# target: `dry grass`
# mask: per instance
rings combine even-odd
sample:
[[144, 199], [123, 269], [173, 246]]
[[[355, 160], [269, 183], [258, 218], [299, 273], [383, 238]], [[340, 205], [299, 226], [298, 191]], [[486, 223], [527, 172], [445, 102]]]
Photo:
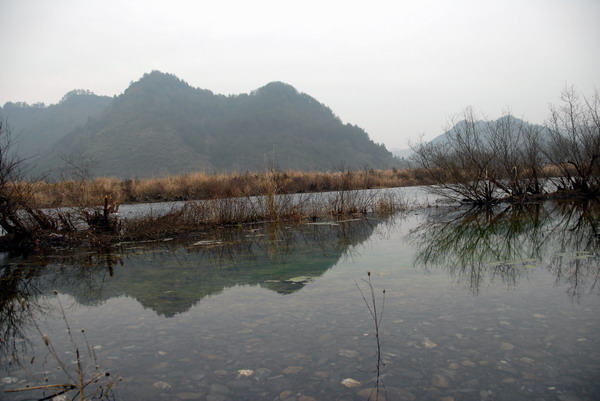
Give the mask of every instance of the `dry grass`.
[[270, 221], [300, 222], [361, 216], [369, 213], [390, 214], [408, 207], [402, 198], [394, 194], [351, 190], [322, 194], [287, 194], [272, 196], [268, 194], [256, 197], [218, 198], [207, 200], [186, 202], [183, 206], [177, 206], [165, 213], [158, 214], [151, 212], [133, 219], [125, 219], [120, 222], [118, 239], [122, 241], [143, 240], [157, 240], [167, 237], [182, 235], [215, 227], [228, 226]]
[[332, 191], [398, 187], [429, 184], [426, 175], [418, 169], [402, 170], [374, 170], [326, 173], [322, 172], [274, 171], [259, 173], [207, 174], [199, 173], [148, 179], [133, 179], [121, 180], [105, 177], [87, 181], [35, 182], [32, 203], [37, 207], [82, 207], [98, 205], [107, 194], [118, 203], [130, 203], [160, 201], [193, 200], [255, 196], [269, 194], [285, 194], [323, 192]]
[[[27, 189], [29, 196], [24, 208], [29, 213], [10, 215], [19, 221], [19, 230], [2, 237], [1, 246], [36, 247], [55, 246], [57, 236], [63, 238], [60, 243], [64, 246], [82, 243], [97, 245], [118, 241], [155, 239], [184, 234], [213, 227], [270, 221], [300, 222], [377, 213], [392, 213], [407, 206], [394, 196], [376, 191], [359, 191], [364, 188], [399, 186], [406, 183], [410, 173], [405, 171], [369, 171], [334, 173], [311, 173], [270, 171], [266, 173], [254, 173], [223, 175], [206, 175], [201, 173], [144, 180], [119, 180], [107, 178], [77, 181], [22, 183], [11, 184]], [[169, 200], [188, 200], [168, 212], [158, 214], [150, 212], [142, 216], [123, 219], [116, 214], [121, 203], [139, 201], [164, 201]], [[48, 210], [42, 208], [60, 208]]]

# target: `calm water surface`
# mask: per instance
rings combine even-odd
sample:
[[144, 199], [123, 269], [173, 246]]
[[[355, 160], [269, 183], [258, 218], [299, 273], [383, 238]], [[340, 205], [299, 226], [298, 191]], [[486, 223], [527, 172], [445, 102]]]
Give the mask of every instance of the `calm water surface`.
[[[41, 399], [50, 391], [3, 392], [8, 389], [70, 381], [63, 370], [76, 371], [76, 357], [59, 304], [60, 300], [90, 378], [96, 374], [94, 358], [87, 357], [86, 342], [95, 352], [99, 369], [123, 378], [111, 395], [115, 400], [368, 400], [376, 383], [377, 350], [373, 322], [358, 287], [369, 296], [366, 278], [370, 270], [378, 309], [385, 303], [381, 325], [382, 353], [380, 399], [397, 400], [600, 400], [600, 293], [598, 286], [600, 263], [598, 205], [548, 204], [516, 208], [499, 208], [493, 212], [469, 213], [464, 209], [428, 208], [380, 220], [374, 218], [296, 227], [257, 225], [197, 235], [185, 242], [167, 241], [157, 245], [130, 243], [97, 252], [76, 251], [25, 257], [5, 254], [2, 263], [0, 400]], [[64, 365], [62, 370], [41, 340], [45, 333]]]

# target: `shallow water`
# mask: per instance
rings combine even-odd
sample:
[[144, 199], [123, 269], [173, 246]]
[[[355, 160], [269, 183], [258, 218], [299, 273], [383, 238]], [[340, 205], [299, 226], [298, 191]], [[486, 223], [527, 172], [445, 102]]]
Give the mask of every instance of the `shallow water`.
[[[599, 230], [597, 205], [550, 204], [497, 210], [493, 213], [466, 213], [465, 209], [427, 208], [383, 220], [367, 219], [295, 227], [259, 225], [199, 235], [184, 243], [168, 241], [153, 246], [129, 243], [97, 253], [65, 252], [59, 255], [4, 256], [2, 271], [2, 326], [0, 390], [69, 381], [63, 370], [76, 371], [75, 347], [69, 338], [59, 299], [84, 362], [90, 362], [85, 377], [95, 375], [94, 361], [85, 352], [86, 340], [78, 329], [84, 328], [88, 346], [95, 349], [99, 369], [112, 373], [102, 384], [119, 375], [122, 379], [112, 394], [116, 400], [367, 400], [377, 382], [377, 346], [373, 321], [360, 291], [371, 301], [366, 272], [370, 271], [378, 311], [384, 306], [380, 331], [382, 357], [379, 399], [400, 400], [600, 400]], [[0, 394], [1, 400], [41, 399], [42, 391]], [[65, 366], [61, 370], [40, 339], [45, 333]], [[88, 395], [98, 384], [88, 386]]]

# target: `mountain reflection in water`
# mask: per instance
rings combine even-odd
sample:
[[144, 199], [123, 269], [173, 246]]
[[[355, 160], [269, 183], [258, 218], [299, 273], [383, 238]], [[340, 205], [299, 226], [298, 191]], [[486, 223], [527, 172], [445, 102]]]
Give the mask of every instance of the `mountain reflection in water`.
[[332, 223], [309, 224], [292, 227], [275, 224], [258, 225], [252, 228], [215, 231], [184, 243], [169, 240], [156, 243], [123, 243], [115, 247], [93, 251], [70, 250], [57, 254], [36, 254], [23, 258], [15, 255], [5, 258], [0, 274], [0, 322], [2, 343], [7, 344], [11, 338], [24, 336], [21, 327], [30, 313], [21, 309], [21, 300], [27, 300], [31, 309], [38, 297], [51, 295], [54, 290], [71, 296], [81, 305], [100, 305], [109, 299], [125, 295], [135, 299], [142, 305], [165, 317], [170, 317], [186, 311], [206, 297], [219, 293], [226, 288], [245, 285], [258, 286], [283, 294], [288, 294], [300, 290], [307, 282], [320, 276], [339, 261], [354, 246], [366, 241], [379, 222], [371, 220], [352, 220]]
[[432, 400], [500, 401], [527, 400], [599, 400], [600, 332], [598, 281], [600, 270], [599, 207], [596, 201], [577, 203], [552, 202], [479, 211], [443, 207], [420, 209], [385, 220], [364, 219], [324, 224], [246, 226], [195, 235], [184, 242], [128, 243], [102, 250], [70, 250], [52, 254], [4, 255], [0, 276], [0, 399], [38, 399], [35, 394], [3, 393], [5, 389], [41, 384], [47, 374], [52, 384], [66, 379], [50, 360], [34, 324], [42, 327], [68, 362], [73, 355], [53, 290], [58, 290], [72, 328], [84, 327], [102, 368], [124, 378], [115, 391], [116, 400], [340, 400], [366, 400], [376, 385], [376, 347], [372, 319], [356, 286], [369, 270], [376, 290], [386, 289], [385, 309], [381, 321], [383, 377], [388, 400]]

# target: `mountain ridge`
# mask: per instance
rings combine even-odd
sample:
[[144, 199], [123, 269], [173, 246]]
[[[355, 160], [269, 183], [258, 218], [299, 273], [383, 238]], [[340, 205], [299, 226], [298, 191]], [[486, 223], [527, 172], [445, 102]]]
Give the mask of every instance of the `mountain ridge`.
[[[227, 95], [214, 94], [211, 90], [195, 88], [174, 75], [153, 70], [129, 85], [121, 95], [112, 98], [100, 97], [103, 105], [87, 114], [82, 110], [78, 117], [87, 119], [67, 127], [61, 137], [52, 136], [54, 143], [44, 151], [40, 151], [37, 160], [37, 173], [55, 175], [60, 169], [61, 159], [86, 156], [94, 159], [94, 175], [126, 178], [181, 174], [197, 171], [214, 172], [259, 171], [271, 168], [306, 170], [330, 170], [388, 168], [396, 167], [399, 161], [381, 144], [374, 143], [365, 131], [355, 125], [345, 124], [325, 105], [310, 96], [283, 82], [271, 82], [247, 94]], [[43, 137], [42, 129], [24, 135], [31, 137]]]

